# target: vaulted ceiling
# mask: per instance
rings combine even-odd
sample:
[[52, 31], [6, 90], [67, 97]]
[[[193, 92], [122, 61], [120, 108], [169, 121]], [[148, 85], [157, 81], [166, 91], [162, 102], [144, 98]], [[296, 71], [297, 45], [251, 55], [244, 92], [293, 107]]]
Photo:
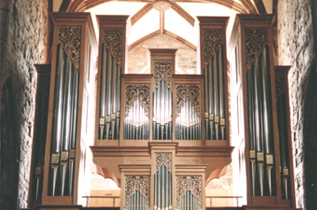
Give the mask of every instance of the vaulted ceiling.
[[[90, 12], [95, 15], [99, 14], [112, 15], [129, 15], [128, 44], [130, 49], [144, 41], [159, 34], [166, 34], [180, 41], [196, 51], [196, 49], [198, 36], [196, 24], [198, 23], [196, 16], [231, 16], [229, 23], [232, 25], [235, 14], [267, 14], [266, 10], [272, 0], [187, 0], [118, 0], [114, 1], [108, 0], [61, 0], [62, 2], [59, 11], [76, 12]], [[164, 1], [169, 3], [171, 8], [165, 11], [158, 11], [154, 9], [154, 4], [158, 1]]]

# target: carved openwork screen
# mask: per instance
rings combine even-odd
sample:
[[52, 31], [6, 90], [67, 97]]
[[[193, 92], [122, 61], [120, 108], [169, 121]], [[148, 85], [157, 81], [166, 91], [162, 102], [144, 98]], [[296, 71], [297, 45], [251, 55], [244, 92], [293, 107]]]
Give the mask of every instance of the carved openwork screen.
[[177, 205], [176, 210], [198, 210], [202, 209], [202, 188], [202, 177], [200, 176], [176, 176], [176, 186], [177, 198], [176, 196]]
[[150, 209], [149, 205], [150, 189], [150, 176], [125, 176], [125, 205], [123, 209], [126, 210], [146, 210]]
[[150, 121], [149, 117], [150, 109], [150, 77], [143, 77], [143, 78], [138, 75], [126, 75], [123, 79], [124, 95], [124, 110], [123, 135], [124, 139], [131, 140], [148, 140], [150, 133]]
[[176, 104], [175, 111], [176, 115], [175, 128], [175, 136], [177, 140], [197, 140], [201, 139], [201, 98], [202, 94], [201, 90], [202, 76], [192, 75], [190, 77], [182, 75], [173, 77], [175, 78]]
[[268, 41], [268, 32], [267, 28], [245, 28], [246, 45], [246, 61], [247, 71], [246, 75], [247, 79], [247, 99], [248, 109], [250, 149], [251, 170], [252, 184], [252, 195], [264, 196], [265, 195], [270, 196], [275, 195], [275, 191], [273, 183], [275, 181], [274, 164], [274, 160], [273, 156], [274, 152], [274, 145], [272, 113], [272, 97], [271, 93], [270, 64]]
[[[55, 78], [54, 110], [53, 119], [51, 143], [51, 167], [50, 174], [49, 195], [72, 195], [73, 177], [75, 154], [76, 147], [77, 115], [79, 84], [79, 68], [81, 28], [80, 26], [66, 27], [59, 27], [59, 35], [57, 49], [56, 71]], [[69, 173], [65, 173], [68, 169]]]

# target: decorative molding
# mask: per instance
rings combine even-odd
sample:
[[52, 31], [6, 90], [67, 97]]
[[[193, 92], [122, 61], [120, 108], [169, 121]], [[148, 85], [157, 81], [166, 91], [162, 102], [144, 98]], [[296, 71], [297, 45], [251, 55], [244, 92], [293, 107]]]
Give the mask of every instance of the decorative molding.
[[162, 79], [164, 79], [166, 83], [166, 86], [170, 89], [171, 89], [172, 77], [172, 61], [158, 61], [154, 62], [154, 87], [155, 89], [158, 88], [159, 84]]
[[171, 173], [172, 165], [172, 154], [170, 153], [155, 153], [155, 163], [156, 173], [163, 164], [166, 168], [167, 168], [170, 173]]
[[60, 27], [59, 30], [59, 37], [58, 41], [61, 45], [61, 46], [64, 50], [66, 54], [72, 61], [75, 68], [75, 69], [79, 69], [80, 49], [80, 43], [81, 31], [81, 27], [79, 26], [75, 26], [77, 27]]
[[127, 205], [131, 196], [137, 191], [139, 191], [142, 196], [144, 196], [147, 202], [147, 204], [149, 204], [150, 188], [150, 176], [125, 176], [125, 205]]
[[123, 33], [123, 29], [121, 28], [104, 28], [103, 31], [103, 43], [106, 47], [111, 53], [112, 56], [117, 60], [117, 64], [119, 64], [120, 66], [122, 59], [122, 47]]
[[203, 29], [203, 39], [204, 47], [203, 52], [205, 65], [207, 65], [214, 54], [215, 53], [221, 48], [223, 39], [223, 30], [221, 29]]
[[181, 110], [184, 105], [187, 98], [188, 98], [195, 110], [196, 115], [200, 118], [200, 87], [197, 85], [190, 85], [182, 84], [176, 86], [176, 116], [180, 116], [179, 115], [181, 112]]
[[176, 194], [177, 198], [176, 199], [177, 203], [176, 206], [180, 204], [181, 197], [182, 197], [187, 193], [185, 192], [189, 191], [197, 198], [198, 202], [199, 205], [202, 206], [202, 177], [200, 176], [176, 176], [176, 189], [177, 193]]
[[249, 70], [251, 69], [253, 65], [255, 60], [259, 57], [262, 52], [262, 50], [267, 43], [267, 28], [247, 28], [245, 29], [246, 49], [246, 56], [247, 70]]
[[280, 95], [284, 93], [285, 91], [286, 78], [282, 76], [280, 77], [276, 77], [276, 98], [278, 99]]
[[150, 86], [146, 84], [129, 84], [131, 85], [126, 85], [125, 105], [125, 116], [128, 116], [130, 110], [133, 105], [134, 101], [137, 99], [139, 99], [142, 107], [145, 111], [145, 115], [148, 117], [149, 117], [150, 99]]

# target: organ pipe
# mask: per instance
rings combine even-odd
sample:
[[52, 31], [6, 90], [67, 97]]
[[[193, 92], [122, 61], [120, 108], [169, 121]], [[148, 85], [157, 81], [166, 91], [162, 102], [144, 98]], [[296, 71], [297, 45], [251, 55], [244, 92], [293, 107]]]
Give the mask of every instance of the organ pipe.
[[205, 110], [205, 138], [208, 139], [226, 140], [226, 135], [225, 131], [226, 127], [225, 118], [225, 107], [224, 92], [225, 90], [224, 85], [223, 51], [221, 46], [213, 55], [210, 59], [206, 65], [204, 69], [205, 85], [205, 106], [204, 104]]
[[160, 139], [171, 139], [172, 137], [172, 120], [171, 122], [172, 116], [172, 93], [171, 91], [167, 86], [166, 82], [163, 78], [159, 83], [158, 87], [154, 90], [153, 95], [153, 139], [159, 140]]
[[103, 45], [102, 49], [102, 67], [101, 71], [100, 94], [100, 105], [99, 112], [100, 116], [99, 121], [99, 139], [110, 139], [114, 140], [119, 138], [120, 126], [120, 108], [121, 86], [121, 68], [118, 63], [117, 60], [105, 45]]
[[[273, 188], [274, 176], [274, 148], [273, 143], [272, 110], [271, 90], [269, 56], [268, 46], [265, 43], [262, 47], [261, 52], [249, 68], [247, 75], [247, 92], [248, 114], [249, 141], [250, 157], [251, 170], [252, 190], [252, 196], [272, 196], [275, 192]], [[256, 30], [246, 29], [247, 35], [259, 32], [266, 32], [262, 29]], [[265, 35], [260, 38], [264, 38], [267, 36]], [[252, 38], [249, 42], [253, 42]], [[250, 44], [248, 47], [254, 45]], [[255, 169], [257, 164], [257, 170]]]
[[[55, 101], [54, 116], [57, 116], [53, 120], [52, 145], [51, 164], [52, 171], [50, 174], [50, 183], [51, 195], [58, 195], [62, 196], [67, 195], [71, 195], [73, 183], [72, 174], [66, 172], [67, 168], [71, 171], [73, 171], [74, 166], [73, 162], [75, 158], [74, 150], [76, 149], [76, 132], [78, 93], [78, 89], [79, 75], [78, 71], [74, 66], [70, 57], [66, 55], [64, 50], [59, 44], [58, 49], [58, 55], [56, 77]], [[57, 177], [58, 173], [60, 177]]]
[[154, 209], [161, 210], [167, 210], [172, 209], [172, 175], [165, 166], [166, 165], [162, 165], [154, 175]]

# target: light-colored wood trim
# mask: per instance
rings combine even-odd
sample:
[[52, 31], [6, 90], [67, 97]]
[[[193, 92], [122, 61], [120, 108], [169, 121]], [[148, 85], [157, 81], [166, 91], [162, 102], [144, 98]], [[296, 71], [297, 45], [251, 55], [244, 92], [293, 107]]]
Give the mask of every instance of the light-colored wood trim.
[[[235, 11], [239, 13], [245, 14], [250, 13], [250, 7], [252, 8], [253, 6], [255, 13], [256, 11], [252, 4], [250, 5], [251, 2], [248, 0], [248, 3], [245, 3], [237, 2], [233, 0], [199, 0], [195, 1], [191, 0], [176, 0], [172, 2], [200, 3], [215, 3], [226, 7]], [[76, 0], [72, 2], [71, 2], [70, 6], [69, 6], [67, 11], [72, 12], [82, 12], [87, 10], [104, 3], [109, 2], [111, 1], [109, 0], [90, 0], [86, 1], [82, 0]], [[153, 1], [151, 0], [140, 0], [134, 1], [136, 0], [129, 0], [132, 2], [136, 2], [153, 3]], [[127, 1], [125, 0], [117, 0], [120, 1]]]
[[195, 19], [181, 7], [176, 3], [172, 2], [171, 4], [171, 8], [178, 14], [182, 17], [193, 27], [194, 27], [195, 21]]
[[159, 11], [160, 15], [159, 13], [160, 18], [159, 16], [160, 21], [159, 19], [160, 28], [159, 31], [160, 29], [160, 34], [163, 35], [165, 28], [165, 12], [163, 11]]
[[172, 37], [186, 45], [192, 49], [196, 51], [196, 46], [191, 43], [182, 37], [175, 34], [167, 30], [164, 30], [164, 33], [162, 33]]
[[149, 3], [148, 3], [135, 14], [131, 17], [131, 24], [132, 26], [143, 17], [149, 12], [153, 9], [153, 4]]
[[129, 51], [138, 45], [146, 40], [147, 40], [155, 36], [160, 34], [160, 30], [156, 30], [158, 31], [155, 31], [141, 38], [133, 43], [129, 45], [128, 49]]

